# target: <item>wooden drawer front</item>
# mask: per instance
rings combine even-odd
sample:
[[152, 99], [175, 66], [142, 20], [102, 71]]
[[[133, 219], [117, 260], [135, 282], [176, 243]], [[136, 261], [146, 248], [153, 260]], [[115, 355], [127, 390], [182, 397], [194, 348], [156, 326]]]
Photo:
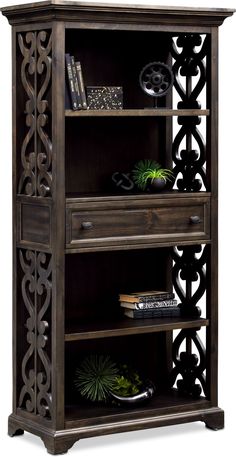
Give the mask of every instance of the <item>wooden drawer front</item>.
[[203, 202], [195, 204], [180, 204], [177, 207], [175, 201], [175, 205], [166, 205], [157, 207], [141, 208], [111, 209], [105, 210], [103, 209], [78, 211], [72, 208], [67, 211], [67, 246], [73, 244], [94, 244], [101, 243], [118, 244], [130, 241], [135, 243], [150, 242], [156, 242], [165, 240], [198, 239], [209, 239], [209, 225], [208, 202]]

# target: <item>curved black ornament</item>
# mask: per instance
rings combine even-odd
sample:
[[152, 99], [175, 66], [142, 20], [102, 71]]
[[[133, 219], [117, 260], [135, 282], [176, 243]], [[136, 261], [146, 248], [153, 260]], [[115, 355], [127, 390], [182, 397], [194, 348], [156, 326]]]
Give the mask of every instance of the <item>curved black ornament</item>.
[[173, 85], [174, 79], [172, 71], [169, 66], [163, 63], [159, 62], [152, 62], [148, 64], [141, 70], [139, 78], [140, 85], [143, 91], [147, 94], [153, 97], [161, 97], [166, 95]]
[[113, 173], [112, 178], [113, 187], [120, 190], [120, 189], [124, 191], [129, 191], [133, 190], [134, 186], [134, 184], [131, 178], [131, 174], [129, 173], [124, 173], [120, 172], [116, 171], [118, 172]]

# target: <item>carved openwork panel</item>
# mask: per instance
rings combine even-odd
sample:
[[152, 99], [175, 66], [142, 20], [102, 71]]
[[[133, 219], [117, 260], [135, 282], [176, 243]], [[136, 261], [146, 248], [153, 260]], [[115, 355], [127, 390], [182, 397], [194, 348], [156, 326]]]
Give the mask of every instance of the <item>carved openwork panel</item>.
[[[192, 245], [194, 246], [174, 247], [172, 252], [172, 256], [174, 263], [172, 271], [172, 282], [176, 293], [180, 300], [179, 306], [181, 309], [181, 315], [188, 317], [200, 317], [201, 313], [201, 308], [197, 306], [200, 300], [203, 296], [206, 290], [206, 269], [208, 250], [208, 245], [203, 246], [201, 245]], [[195, 291], [194, 289], [195, 284]]]
[[52, 73], [52, 35], [50, 30], [37, 31], [18, 34], [18, 42], [21, 59], [20, 77], [24, 94], [16, 94], [16, 99], [24, 97], [25, 101], [24, 111], [26, 132], [21, 143], [21, 168], [18, 185], [18, 193], [30, 196], [37, 196], [46, 197], [51, 196], [52, 188], [52, 152], [51, 129], [51, 95]]
[[21, 249], [19, 252], [19, 260], [22, 271], [21, 292], [23, 303], [26, 309], [26, 314], [27, 318], [25, 323], [28, 348], [23, 357], [22, 364], [22, 381], [23, 385], [20, 392], [19, 401], [19, 407], [25, 409], [30, 413], [50, 419], [51, 415], [52, 396], [51, 393], [51, 338], [50, 334], [51, 320], [52, 282], [52, 276], [51, 255], [40, 252]]
[[[173, 343], [172, 355], [174, 367], [171, 373], [171, 385], [174, 385], [179, 374], [181, 378], [177, 380], [177, 388], [180, 393], [190, 395], [196, 398], [200, 396], [203, 391], [206, 396], [206, 381], [204, 372], [206, 368], [206, 351], [197, 331], [200, 329], [184, 329], [179, 332]], [[185, 343], [186, 347], [185, 351], [181, 351], [181, 347], [182, 343]]]
[[[204, 36], [197, 34], [181, 34], [177, 39], [173, 41], [172, 49], [174, 81], [174, 86], [180, 99], [177, 105], [179, 109], [201, 109], [199, 97], [206, 88], [206, 59], [208, 43], [208, 36]], [[178, 117], [178, 123], [180, 127], [173, 141], [172, 156], [174, 164], [173, 171], [177, 179], [176, 184], [177, 188], [182, 191], [199, 191], [206, 187], [206, 152], [205, 139], [197, 126], [201, 124], [201, 118], [197, 116], [187, 117]]]
[[[202, 311], [200, 305], [205, 305], [203, 297], [206, 291], [206, 272], [209, 256], [209, 245], [193, 245], [188, 246], [174, 247], [172, 253], [173, 264], [172, 275], [172, 281], [175, 292], [180, 300], [179, 306], [181, 310], [181, 315], [185, 317], [196, 318], [200, 317]], [[173, 344], [172, 357], [174, 365], [171, 375], [171, 385], [176, 385], [180, 393], [190, 395], [194, 397], [201, 396], [202, 390], [206, 396], [206, 382], [205, 378], [206, 362], [206, 351], [198, 333], [198, 328], [193, 329], [182, 329], [174, 340]], [[185, 343], [185, 350], [181, 349]]]

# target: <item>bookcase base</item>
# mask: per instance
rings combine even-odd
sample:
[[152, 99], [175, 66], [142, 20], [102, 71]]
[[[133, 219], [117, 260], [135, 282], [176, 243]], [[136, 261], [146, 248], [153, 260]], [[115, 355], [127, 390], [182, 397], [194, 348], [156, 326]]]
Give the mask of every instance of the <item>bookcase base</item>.
[[218, 407], [209, 407], [211, 408], [194, 411], [181, 412], [172, 414], [165, 414], [147, 418], [143, 418], [112, 423], [105, 423], [97, 425], [60, 430], [52, 430], [34, 422], [14, 414], [9, 416], [8, 427], [8, 433], [11, 437], [23, 434], [26, 431], [35, 434], [41, 438], [48, 452], [54, 455], [66, 453], [73, 445], [77, 441], [81, 439], [115, 433], [125, 432], [178, 424], [200, 421], [204, 422], [207, 428], [214, 430], [219, 430], [224, 428], [224, 411]]

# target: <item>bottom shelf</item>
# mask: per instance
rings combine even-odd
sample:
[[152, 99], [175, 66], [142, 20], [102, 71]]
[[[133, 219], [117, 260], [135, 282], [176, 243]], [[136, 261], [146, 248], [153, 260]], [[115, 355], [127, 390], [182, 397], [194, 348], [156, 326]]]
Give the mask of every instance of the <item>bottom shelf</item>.
[[68, 405], [65, 411], [65, 428], [68, 429], [81, 427], [85, 426], [114, 423], [119, 421], [132, 420], [143, 418], [143, 419], [155, 416], [179, 413], [189, 411], [197, 411], [197, 410], [210, 408], [211, 403], [204, 396], [197, 399], [187, 396], [180, 396], [176, 390], [174, 389], [167, 393], [156, 394], [148, 403], [134, 407], [126, 407], [95, 405], [87, 403], [86, 404]]

